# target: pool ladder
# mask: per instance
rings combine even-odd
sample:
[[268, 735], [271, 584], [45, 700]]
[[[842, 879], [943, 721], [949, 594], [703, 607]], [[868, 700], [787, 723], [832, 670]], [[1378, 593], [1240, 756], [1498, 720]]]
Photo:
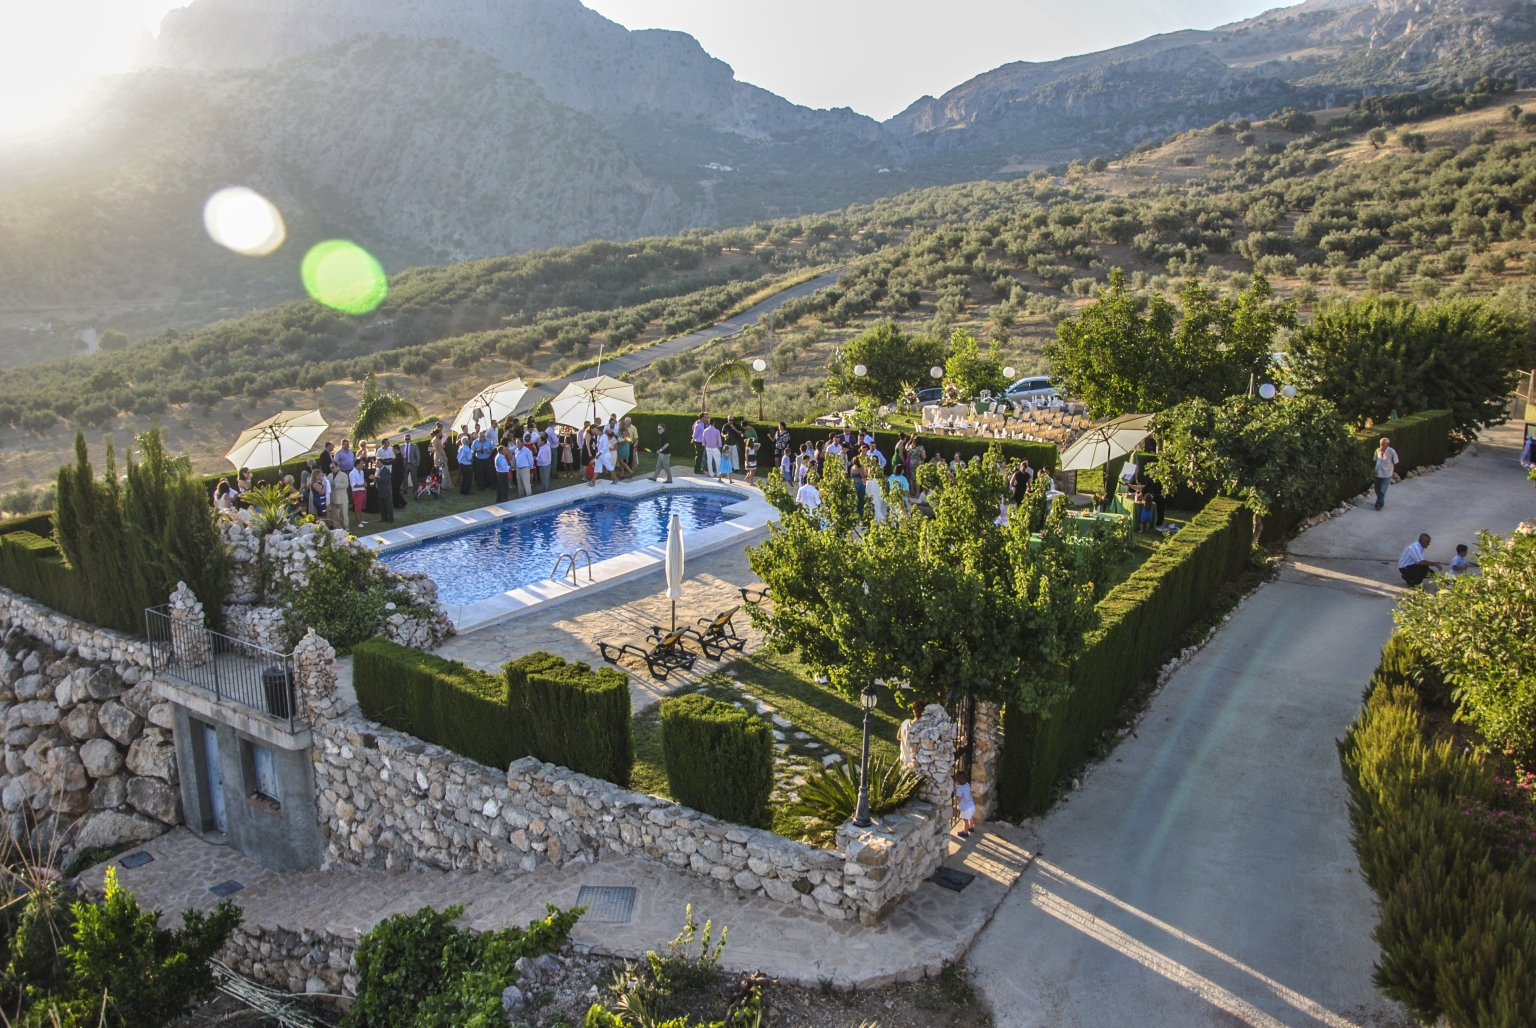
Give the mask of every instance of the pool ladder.
[[589, 579], [589, 583], [593, 581], [592, 564], [590, 554], [585, 548], [579, 548], [573, 553], [562, 552], [558, 557], [550, 576], [551, 581], [562, 577], [561, 570], [567, 560], [570, 562], [566, 573], [570, 576], [573, 585], [579, 585], [577, 575], [577, 556], [585, 557]]

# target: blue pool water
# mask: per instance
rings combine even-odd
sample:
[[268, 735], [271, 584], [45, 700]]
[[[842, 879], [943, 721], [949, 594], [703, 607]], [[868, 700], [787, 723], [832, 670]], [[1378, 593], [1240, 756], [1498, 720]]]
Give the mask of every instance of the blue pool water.
[[397, 572], [426, 574], [438, 584], [439, 601], [451, 605], [464, 605], [548, 578], [559, 555], [585, 547], [595, 562], [650, 545], [664, 545], [671, 513], [679, 514], [685, 534], [715, 525], [727, 519], [722, 509], [740, 500], [728, 494], [710, 491], [669, 491], [642, 499], [592, 498], [561, 508], [504, 520], [494, 524], [382, 553], [380, 559]]

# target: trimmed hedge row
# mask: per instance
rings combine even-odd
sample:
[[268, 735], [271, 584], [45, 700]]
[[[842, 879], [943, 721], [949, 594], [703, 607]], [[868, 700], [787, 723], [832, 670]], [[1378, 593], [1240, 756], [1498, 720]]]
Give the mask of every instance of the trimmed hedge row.
[[[1399, 458], [1398, 472], [1405, 473], [1420, 467], [1439, 465], [1449, 457], [1450, 436], [1455, 424], [1449, 410], [1433, 410], [1386, 422], [1361, 430], [1357, 434], [1370, 450], [1374, 451], [1381, 437], [1388, 437]], [[1345, 496], [1357, 495], [1358, 490]]]
[[[53, 540], [30, 530], [16, 530], [7, 524], [7, 531], [0, 535], [0, 585], [33, 599], [56, 611], [93, 624], [98, 621], [97, 609], [90, 592], [80, 575], [67, 565]], [[16, 521], [37, 522], [34, 516]]]
[[504, 667], [513, 737], [521, 754], [628, 787], [634, 760], [631, 706], [627, 675], [613, 668], [593, 669], [584, 662], [568, 663], [556, 655], [540, 652], [515, 660]]
[[361, 710], [369, 719], [444, 747], [482, 764], [502, 769], [527, 752], [516, 749], [509, 726], [506, 678], [470, 668], [466, 665], [382, 639], [371, 639], [353, 647], [353, 685]]
[[498, 676], [382, 639], [371, 639], [354, 647], [353, 683], [361, 711], [371, 720], [446, 748], [487, 766], [502, 768], [526, 755], [628, 787], [634, 756], [627, 676], [608, 668], [594, 670], [584, 663], [568, 663], [552, 653], [534, 653], [507, 664]]
[[1045, 810], [1058, 777], [1085, 758], [1119, 708], [1180, 633], [1209, 606], [1220, 586], [1244, 568], [1252, 548], [1252, 516], [1236, 499], [1216, 498], [1123, 582], [1098, 603], [1101, 625], [1088, 636], [1070, 671], [1073, 692], [1049, 711], [1037, 714], [1017, 714], [1010, 705], [1004, 712], [1004, 743], [999, 772], [999, 806], [1005, 816], [1016, 819]]
[[773, 736], [765, 721], [731, 704], [696, 693], [662, 700], [660, 707], [664, 761], [671, 793], [678, 802], [726, 821], [767, 828], [772, 823], [768, 805], [773, 785]]
[[1384, 995], [1404, 1004], [1419, 1022], [1448, 1024], [1454, 1028], [1487, 1028], [1536, 1023], [1536, 839], [1536, 808], [1521, 791], [1496, 780], [1483, 760], [1452, 740], [1431, 738], [1414, 681], [1423, 677], [1402, 667], [1412, 657], [1389, 643], [1362, 713], [1339, 744], [1340, 763], [1350, 793], [1349, 812], [1352, 838], [1364, 879], [1380, 900], [1380, 921], [1373, 934], [1382, 951], [1372, 981]]
[[[1055, 466], [1058, 452], [1055, 444], [1005, 440], [993, 440], [974, 437], [944, 436], [921, 434], [920, 438], [930, 454], [942, 451], [947, 460], [957, 452], [967, 459], [984, 455], [991, 444], [996, 443], [1004, 456], [1012, 460], [1029, 459], [1033, 468]], [[635, 411], [629, 416], [640, 431], [640, 445], [644, 450], [654, 449], [657, 440], [655, 425], [665, 422], [672, 444], [673, 464], [683, 466], [693, 460], [692, 427], [697, 418], [697, 413]], [[834, 429], [813, 425], [789, 425], [792, 446], [798, 447], [809, 441], [825, 440]], [[874, 434], [879, 448], [889, 458], [893, 453], [899, 433], [877, 430]], [[778, 424], [752, 421], [762, 443], [769, 450], [766, 459], [771, 460], [772, 450], [769, 442]], [[721, 413], [712, 416], [724, 419]]]

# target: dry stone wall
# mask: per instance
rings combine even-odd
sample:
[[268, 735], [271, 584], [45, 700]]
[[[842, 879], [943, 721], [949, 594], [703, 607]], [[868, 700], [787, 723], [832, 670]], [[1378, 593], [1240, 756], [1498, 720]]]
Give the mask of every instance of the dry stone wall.
[[[503, 773], [367, 720], [352, 710], [336, 717], [335, 676], [322, 641], [315, 639], [315, 659], [295, 669], [313, 731], [316, 790], [328, 867], [346, 863], [394, 871], [420, 868], [524, 874], [542, 865], [593, 864], [607, 854], [652, 860], [751, 895], [760, 895], [836, 919], [875, 923], [932, 872], [947, 852], [948, 806], [920, 799], [868, 829], [840, 831], [838, 849], [821, 849], [762, 830], [724, 822], [668, 800], [639, 793], [529, 757], [514, 762]], [[939, 792], [948, 794], [954, 729], [937, 708], [938, 721], [921, 723], [920, 746], [943, 777]], [[946, 738], [949, 754], [939, 759]]]
[[5, 722], [0, 798], [10, 832], [44, 849], [56, 848], [66, 860], [80, 850], [154, 838], [182, 820], [170, 705], [159, 700], [153, 687], [147, 643], [67, 617], [0, 588], [0, 631], [5, 639], [0, 655], [0, 712]]

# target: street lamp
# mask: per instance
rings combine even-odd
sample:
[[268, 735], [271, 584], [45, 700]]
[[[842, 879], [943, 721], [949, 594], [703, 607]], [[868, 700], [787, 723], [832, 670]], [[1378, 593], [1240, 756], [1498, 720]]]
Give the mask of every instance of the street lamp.
[[872, 716], [877, 703], [877, 695], [871, 682], [865, 686], [860, 695], [860, 702], [864, 712], [862, 746], [862, 758], [859, 789], [856, 813], [852, 823], [855, 827], [866, 828], [872, 824], [869, 809], [869, 779], [870, 739]]
[[944, 367], [936, 365], [930, 368], [930, 375], [935, 379], [941, 379], [944, 374]]
[[1004, 376], [1011, 380], [1015, 378], [1017, 373], [1015, 368], [1011, 366], [1008, 366], [1003, 369]]
[[760, 374], [766, 371], [767, 365], [766, 361], [761, 358], [758, 358], [751, 364], [754, 371]]
[[866, 376], [868, 374], [868, 370], [867, 366], [861, 363], [854, 366], [853, 371], [854, 375], [861, 378]]
[[1288, 384], [1281, 388], [1281, 394], [1287, 398], [1295, 398], [1298, 391], [1296, 385]]
[[1274, 398], [1277, 392], [1276, 387], [1270, 383], [1264, 383], [1258, 387], [1259, 396], [1267, 400]]

